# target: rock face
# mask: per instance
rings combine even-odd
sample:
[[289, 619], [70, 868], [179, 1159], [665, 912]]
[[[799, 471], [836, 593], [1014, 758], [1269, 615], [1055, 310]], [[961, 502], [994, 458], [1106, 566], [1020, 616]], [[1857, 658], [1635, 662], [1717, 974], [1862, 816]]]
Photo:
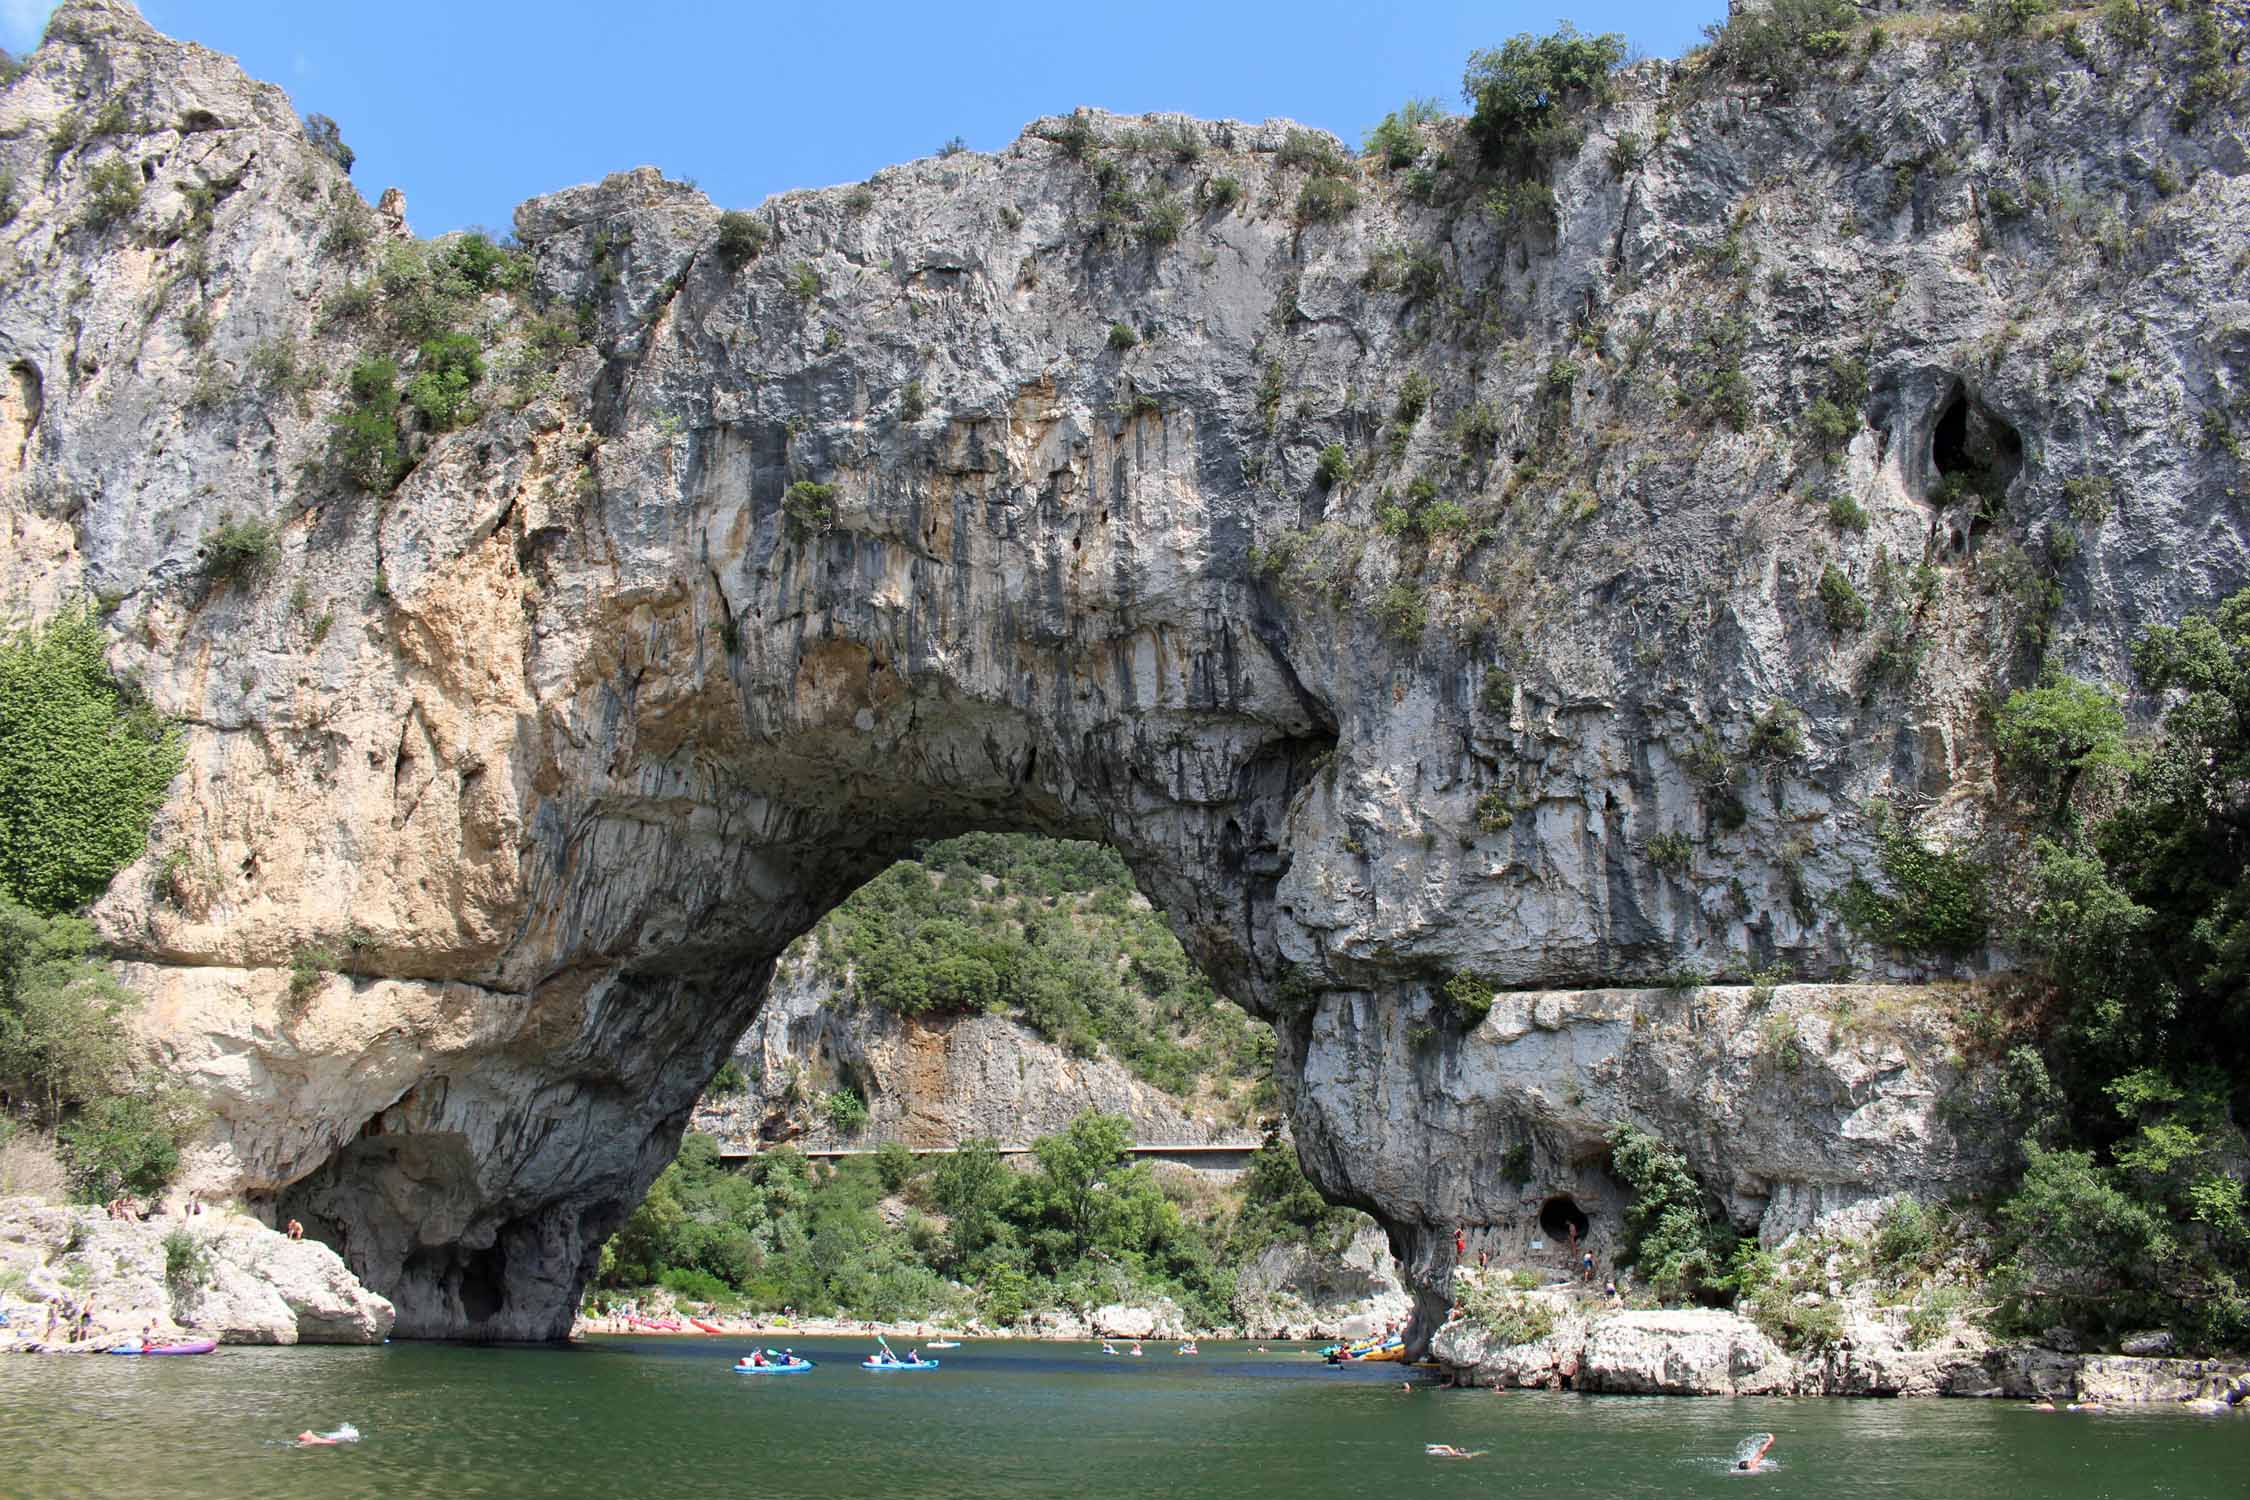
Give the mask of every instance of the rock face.
[[[231, 1213], [138, 1222], [114, 1221], [95, 1208], [53, 1208], [30, 1198], [0, 1199], [0, 1266], [22, 1277], [12, 1297], [19, 1329], [42, 1331], [45, 1305], [94, 1307], [93, 1339], [136, 1337], [151, 1323], [160, 1336], [201, 1336], [236, 1344], [382, 1343], [395, 1324], [392, 1304], [363, 1287], [333, 1250], [312, 1240], [293, 1240], [255, 1221]], [[177, 1275], [168, 1259], [167, 1237], [183, 1231], [195, 1242], [199, 1263]]]
[[1297, 1241], [1273, 1245], [1243, 1268], [1238, 1278], [1235, 1302], [1243, 1338], [1292, 1339], [1363, 1337], [1392, 1322], [1404, 1323], [1413, 1307], [1381, 1228], [1363, 1221], [1337, 1254]]
[[1837, 1348], [1792, 1354], [1779, 1348], [1748, 1318], [1723, 1310], [1615, 1311], [1560, 1291], [1535, 1291], [1518, 1295], [1546, 1305], [1550, 1331], [1531, 1342], [1512, 1342], [1473, 1317], [1446, 1322], [1435, 1331], [1430, 1352], [1462, 1383], [1617, 1394], [1908, 1397], [1944, 1396], [2232, 1407], [2250, 1401], [2250, 1374], [2238, 1363], [2079, 1355], [2028, 1345], [1995, 1343], [1980, 1332], [1958, 1323], [1920, 1348], [1909, 1341], [1903, 1318], [1865, 1307], [1847, 1308]]
[[[978, 1136], [1016, 1147], [1065, 1128], [1086, 1111], [1125, 1116], [1140, 1142], [1192, 1144], [1256, 1139], [1252, 1125], [1220, 1118], [1141, 1082], [1108, 1056], [1079, 1057], [1009, 1016], [985, 1014], [908, 1017], [841, 998], [810, 947], [793, 947], [779, 965], [757, 1018], [731, 1052], [752, 1086], [744, 1096], [699, 1100], [692, 1128], [743, 1148], [786, 1139], [806, 1149], [867, 1146], [892, 1140], [916, 1148], [948, 1147]], [[846, 1136], [814, 1104], [820, 1094], [848, 1086], [869, 1106], [869, 1120]]]
[[[2006, 62], [1909, 26], [1788, 97], [1666, 62], [1638, 66], [1545, 175], [1554, 211], [1497, 218], [1449, 175], [1330, 165], [1288, 124], [1049, 117], [1000, 154], [939, 157], [761, 206], [762, 254], [722, 256], [716, 207], [646, 167], [521, 207], [537, 317], [499, 291], [464, 303], [491, 376], [461, 431], [409, 430], [413, 471], [385, 498], [343, 478], [330, 448], [344, 369], [400, 342], [415, 292], [402, 217], [375, 215], [303, 134], [281, 92], [148, 28], [123, 0], [68, 0], [0, 105], [0, 165], [17, 185], [0, 241], [0, 602], [36, 614], [84, 592], [110, 607], [114, 666], [186, 726], [187, 759], [146, 860], [118, 878], [96, 915], [150, 1000], [149, 1046], [210, 1097], [218, 1122], [198, 1178], [305, 1220], [422, 1335], [558, 1337], [600, 1245], [672, 1151], [698, 1092], [759, 1008], [777, 953], [914, 839], [994, 827], [1109, 840], [1220, 987], [1278, 1023], [1281, 1085], [1309, 1171], [1385, 1223], [1429, 1311], [1464, 1223], [1520, 1234], [1533, 1190], [1595, 1191], [1600, 1109], [1676, 1128], [1739, 1213], [1803, 1218], [1888, 1180], [1953, 1191], [1978, 1167], [1926, 1103], [1951, 1076], [1942, 1051], [1823, 1033], [1817, 992], [1783, 1001], [1816, 1065], [1762, 1074], [1739, 1033], [1747, 1003], [1568, 991], [1698, 969], [1916, 981], [1947, 970], [1850, 928], [1833, 898], [1880, 866], [1870, 798], [1888, 797], [1933, 836], [1978, 837], [1990, 784], [1980, 697], [2026, 656], [2121, 682], [2133, 632], [2221, 598], [2248, 575], [2228, 424], [2250, 330], [2231, 267], [2246, 230], [2242, 130], [2224, 109], [2183, 130], [2170, 57], [2025, 39]], [[225, 516], [278, 528], [261, 575], [213, 578], [197, 549]], [[1453, 980], [1546, 991], [1464, 1031], [1439, 997]], [[319, 952], [333, 975], [292, 992], [291, 961]], [[1536, 1185], [1499, 1181], [1511, 1146], [1528, 1145]]]

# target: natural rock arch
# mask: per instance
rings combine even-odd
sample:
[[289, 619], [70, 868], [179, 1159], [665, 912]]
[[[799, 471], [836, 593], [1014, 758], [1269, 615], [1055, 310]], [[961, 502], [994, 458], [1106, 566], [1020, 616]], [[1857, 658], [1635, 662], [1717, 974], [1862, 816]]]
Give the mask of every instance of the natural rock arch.
[[[1839, 1040], [1812, 985], [1690, 993], [1684, 971], [1918, 979], [1947, 964], [1887, 950], [1835, 920], [1832, 897], [1879, 865], [1865, 803], [1899, 793], [1973, 826], [1987, 598], [1966, 573], [1916, 606], [1931, 652], [1905, 684], [1868, 672], [1878, 641], [1823, 622], [1813, 580], [1967, 561], [1926, 546], [1937, 384], [1977, 368], [1975, 398], [2024, 437], [2002, 525], [2022, 530], [2074, 475], [2100, 473], [2147, 510], [2086, 540], [2059, 616], [2085, 674], [2121, 678], [2132, 633], [2227, 592], [2249, 557], [2209, 456], [2161, 422], [2128, 454], [2058, 399], [2037, 348], [2076, 339], [2112, 273], [2034, 235], [1987, 241], [1966, 185], [2006, 167], [1981, 112], [2034, 110], [2087, 193], [2146, 194], [2096, 93], [1994, 106], [1976, 89], [1938, 90], [1926, 126], [1973, 160], [1918, 195], [1913, 225], [1838, 246], [1833, 205], [1882, 203], [1891, 168], [1805, 146], [1853, 105], [1874, 120], [1941, 42], [1900, 40], [1852, 96], [1697, 94], [1669, 64], [1634, 72], [1554, 170], [1553, 242], [1531, 246], [1365, 162], [1360, 207], [1338, 223], [1296, 222], [1306, 172], [1289, 123], [1043, 119], [1003, 152], [938, 158], [760, 206], [764, 253], [730, 265], [704, 195], [646, 168], [523, 206], [535, 294], [477, 311], [529, 378], [462, 431], [417, 434], [414, 471], [387, 497], [333, 478], [333, 387], [297, 403], [205, 384], [283, 339], [334, 371], [369, 353], [344, 303], [373, 270], [334, 231], [403, 250], [404, 225], [363, 205], [275, 90], [147, 27], [123, 0], [67, 0], [7, 100], [21, 126], [0, 141], [26, 201], [1, 234], [0, 366], [45, 371], [35, 435], [6, 485], [0, 596], [45, 610], [75, 592], [114, 601], [112, 662], [185, 726], [186, 764], [146, 862], [116, 880], [96, 916], [148, 1004], [148, 1048], [214, 1104], [199, 1182], [298, 1213], [400, 1303], [404, 1333], [554, 1336], [599, 1241], [648, 1184], [787, 941], [914, 837], [996, 827], [1108, 840], [1223, 989], [1277, 1020], [1279, 1081], [1314, 1179], [1384, 1220], [1428, 1308], [1443, 1293], [1457, 1228], [1536, 1224], [1514, 1151], [1557, 1188], [1628, 1118], [1675, 1141], [1739, 1224], [1786, 1229], [1883, 1191], [1951, 1192], [1981, 1165], [1929, 1104], [1962, 1084], [1943, 1038], [1912, 1017], [1865, 1047]], [[1805, 375], [1848, 355], [1894, 403], [1888, 440], [1821, 459], [1869, 513], [1864, 531], [1807, 524]], [[2130, 269], [2153, 297], [2223, 304], [2234, 221], [2215, 205]], [[251, 507], [278, 528], [274, 577], [251, 588], [205, 587], [196, 542]], [[2175, 414], [2219, 384], [2210, 347], [2150, 346], [2133, 399]], [[1166, 243], [1116, 232], [1092, 156], [1194, 213]], [[146, 185], [133, 223], [94, 228], [86, 169], [114, 155]], [[62, 111], [117, 96], [137, 128], [53, 155]], [[1770, 266], [1713, 322], [1708, 277], [1748, 244]], [[1422, 478], [1462, 514], [1406, 535]], [[2205, 143], [2167, 137], [2191, 179], [2229, 180]], [[1671, 143], [1624, 169], [1612, 147], [1630, 135]], [[1315, 482], [1328, 447], [1351, 449], [1353, 478]], [[191, 341], [183, 294], [194, 284], [213, 324]], [[336, 971], [299, 994], [291, 967]]]

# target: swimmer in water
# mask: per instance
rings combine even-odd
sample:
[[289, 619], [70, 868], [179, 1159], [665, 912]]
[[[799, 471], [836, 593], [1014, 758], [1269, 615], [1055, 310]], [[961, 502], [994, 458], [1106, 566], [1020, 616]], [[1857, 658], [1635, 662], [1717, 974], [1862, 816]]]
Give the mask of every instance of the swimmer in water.
[[1485, 1455], [1490, 1450], [1463, 1450], [1450, 1444], [1432, 1443], [1425, 1445], [1425, 1452], [1427, 1456], [1455, 1459], [1471, 1459]]
[[1766, 1464], [1766, 1456], [1776, 1440], [1773, 1434], [1756, 1434], [1742, 1443], [1733, 1467], [1736, 1472], [1758, 1472]]

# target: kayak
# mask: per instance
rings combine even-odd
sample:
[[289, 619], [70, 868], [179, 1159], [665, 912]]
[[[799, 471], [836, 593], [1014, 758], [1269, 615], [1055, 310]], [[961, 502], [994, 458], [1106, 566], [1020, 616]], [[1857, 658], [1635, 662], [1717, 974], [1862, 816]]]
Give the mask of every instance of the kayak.
[[747, 1375], [770, 1375], [803, 1373], [814, 1368], [814, 1362], [801, 1358], [795, 1360], [770, 1362], [764, 1365], [753, 1365], [738, 1363], [732, 1366], [733, 1373]]
[[727, 1331], [713, 1324], [691, 1316], [688, 1321], [701, 1331], [708, 1334], [720, 1334]]
[[170, 1356], [201, 1355], [213, 1353], [217, 1347], [215, 1341], [206, 1339], [144, 1348], [138, 1345], [127, 1345], [114, 1347], [108, 1350], [108, 1354], [124, 1356]]
[[960, 1347], [959, 1341], [943, 1339], [931, 1340], [925, 1347], [936, 1349], [947, 1349]]
[[940, 1360], [899, 1361], [895, 1360], [887, 1361], [874, 1358], [870, 1358], [861, 1362], [861, 1368], [873, 1371], [910, 1371], [933, 1370], [939, 1368]]

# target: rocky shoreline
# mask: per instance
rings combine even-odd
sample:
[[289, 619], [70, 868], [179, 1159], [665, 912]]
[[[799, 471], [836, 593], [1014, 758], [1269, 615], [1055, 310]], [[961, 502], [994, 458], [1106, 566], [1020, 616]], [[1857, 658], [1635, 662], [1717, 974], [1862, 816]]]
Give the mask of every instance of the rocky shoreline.
[[[56, 1205], [20, 1197], [0, 1199], [0, 1311], [7, 1319], [0, 1348], [29, 1352], [95, 1352], [147, 1333], [159, 1342], [207, 1338], [222, 1344], [378, 1344], [386, 1341], [396, 1316], [391, 1303], [362, 1286], [331, 1248], [310, 1240], [294, 1240], [250, 1217], [226, 1210], [119, 1221], [98, 1208]], [[91, 1311], [84, 1339], [69, 1341], [66, 1332], [83, 1308]], [[55, 1312], [55, 1333], [48, 1337], [48, 1310]]]
[[1913, 1345], [1902, 1322], [1873, 1309], [1848, 1315], [1843, 1336], [1826, 1349], [1793, 1353], [1782, 1348], [1746, 1316], [1719, 1310], [1597, 1310], [1563, 1294], [1523, 1293], [1514, 1304], [1523, 1316], [1509, 1332], [1544, 1331], [1518, 1340], [1466, 1316], [1449, 1322], [1433, 1338], [1431, 1353], [1456, 1384], [1613, 1394], [1892, 1397], [1953, 1396], [2114, 1405], [2176, 1405], [2203, 1412], [2250, 1412], [2250, 1364], [2234, 1361], [2075, 1353], [2031, 1344], [1995, 1341], [1973, 1327], [1955, 1322], [1921, 1348]]

